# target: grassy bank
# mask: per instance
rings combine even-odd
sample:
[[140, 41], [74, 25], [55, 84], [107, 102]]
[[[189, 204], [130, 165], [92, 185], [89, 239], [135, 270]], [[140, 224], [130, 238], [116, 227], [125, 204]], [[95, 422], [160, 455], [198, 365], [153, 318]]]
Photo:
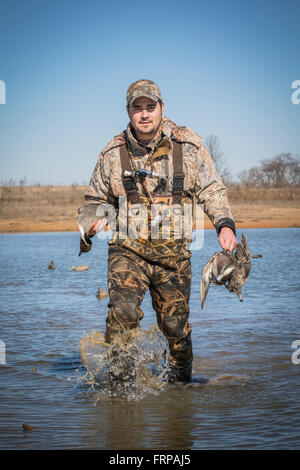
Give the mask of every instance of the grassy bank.
[[[54, 231], [77, 231], [77, 210], [83, 203], [84, 186], [48, 186], [0, 187], [0, 233], [27, 232]], [[228, 193], [238, 228], [255, 227], [291, 227], [300, 226], [300, 188], [279, 188], [261, 189], [232, 186], [228, 188]], [[212, 228], [210, 221], [205, 217], [205, 228]]]

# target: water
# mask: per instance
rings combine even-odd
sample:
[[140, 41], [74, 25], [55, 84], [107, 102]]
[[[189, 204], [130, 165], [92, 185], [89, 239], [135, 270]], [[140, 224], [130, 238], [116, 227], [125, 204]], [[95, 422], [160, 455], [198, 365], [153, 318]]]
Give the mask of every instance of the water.
[[[96, 239], [91, 252], [78, 258], [79, 238], [77, 233], [18, 234], [0, 236], [1, 263], [0, 270], [1, 297], [0, 302], [0, 340], [5, 343], [5, 364], [0, 365], [0, 449], [66, 449], [70, 448], [127, 449], [300, 449], [300, 406], [298, 395], [300, 380], [300, 364], [292, 363], [292, 354], [300, 358], [292, 347], [293, 342], [300, 339], [299, 305], [300, 229], [249, 229], [245, 231], [251, 252], [263, 254], [263, 258], [253, 260], [251, 274], [243, 290], [244, 303], [223, 287], [210, 286], [204, 310], [200, 308], [199, 285], [202, 267], [212, 254], [219, 249], [214, 231], [206, 231], [203, 250], [193, 252], [192, 265], [193, 279], [190, 305], [194, 354], [194, 380], [193, 384], [157, 387], [146, 381], [141, 389], [125, 396], [110, 393], [109, 388], [96, 385], [81, 361], [80, 344], [87, 337], [104, 332], [108, 299], [98, 300], [95, 295], [99, 287], [107, 290], [107, 243]], [[150, 331], [156, 317], [148, 293], [142, 305], [145, 315], [142, 325], [146, 332]], [[158, 335], [153, 343], [148, 343], [148, 348], [160, 352], [163, 346]], [[81, 272], [72, 271], [71, 265], [88, 264], [91, 269]], [[56, 270], [48, 270], [48, 264], [53, 257]], [[97, 344], [93, 361], [101, 352]], [[24, 423], [34, 427], [28, 431], [23, 430]]]

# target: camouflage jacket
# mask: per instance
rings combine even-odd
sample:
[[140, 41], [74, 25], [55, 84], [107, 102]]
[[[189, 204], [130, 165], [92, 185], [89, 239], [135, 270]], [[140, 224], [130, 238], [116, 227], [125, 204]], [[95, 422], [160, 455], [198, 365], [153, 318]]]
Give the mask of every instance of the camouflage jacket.
[[[187, 127], [179, 127], [167, 118], [163, 118], [156, 138], [145, 146], [136, 140], [130, 124], [127, 128], [127, 143], [133, 170], [146, 169], [165, 175], [166, 186], [159, 188], [157, 178], [147, 178], [147, 186], [151, 195], [172, 195], [173, 179], [172, 145], [174, 141], [182, 143], [184, 182], [183, 197], [196, 200], [196, 204], [202, 204], [205, 211], [218, 233], [222, 227], [226, 226], [235, 231], [234, 219], [226, 193], [226, 189], [214, 166], [209, 154], [200, 137], [191, 129]], [[117, 208], [119, 197], [126, 195], [122, 180], [122, 171], [120, 159], [120, 148], [125, 142], [124, 131], [108, 143], [101, 152], [87, 189], [85, 193], [85, 204], [78, 210], [82, 210], [89, 204], [110, 204]], [[136, 184], [139, 193], [145, 195], [144, 188], [138, 180]]]

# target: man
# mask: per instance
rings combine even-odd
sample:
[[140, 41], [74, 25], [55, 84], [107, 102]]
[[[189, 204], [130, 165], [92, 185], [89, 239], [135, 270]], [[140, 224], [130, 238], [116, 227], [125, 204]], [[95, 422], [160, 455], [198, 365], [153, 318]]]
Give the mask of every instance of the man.
[[[117, 335], [127, 330], [139, 327], [143, 314], [140, 306], [146, 292], [149, 287], [159, 328], [168, 340], [170, 355], [168, 359], [169, 381], [191, 381], [192, 359], [191, 327], [188, 320], [191, 277], [191, 253], [184, 237], [175, 236], [174, 222], [168, 237], [162, 237], [160, 225], [162, 211], [156, 211], [157, 207], [180, 208], [193, 200], [202, 205], [217, 231], [219, 242], [223, 249], [232, 251], [237, 244], [234, 221], [224, 186], [214, 167], [208, 152], [199, 136], [189, 128], [176, 126], [173, 122], [163, 116], [164, 105], [159, 87], [151, 80], [139, 80], [129, 86], [127, 93], [127, 110], [130, 121], [126, 130], [111, 140], [101, 153], [85, 195], [85, 203], [79, 211], [83, 213], [93, 203], [100, 207], [109, 204], [115, 208], [120, 219], [114, 236], [109, 242], [108, 275], [109, 300], [105, 337], [110, 344]], [[135, 236], [127, 231], [125, 236], [120, 236], [124, 231], [124, 222], [130, 224], [135, 208], [137, 213], [146, 207], [146, 237], [140, 232]], [[89, 237], [105, 228], [107, 218], [91, 222]], [[126, 197], [125, 215], [120, 202]]]

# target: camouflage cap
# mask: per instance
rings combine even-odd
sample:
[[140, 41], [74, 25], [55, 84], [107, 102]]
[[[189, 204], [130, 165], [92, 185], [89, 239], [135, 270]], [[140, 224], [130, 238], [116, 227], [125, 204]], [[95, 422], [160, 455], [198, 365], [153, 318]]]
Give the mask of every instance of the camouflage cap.
[[162, 99], [161, 93], [159, 88], [153, 81], [147, 80], [142, 79], [135, 82], [130, 85], [127, 91], [126, 99], [127, 101], [127, 105], [130, 106], [133, 102], [135, 100], [140, 97], [147, 97], [151, 99], [156, 102]]

